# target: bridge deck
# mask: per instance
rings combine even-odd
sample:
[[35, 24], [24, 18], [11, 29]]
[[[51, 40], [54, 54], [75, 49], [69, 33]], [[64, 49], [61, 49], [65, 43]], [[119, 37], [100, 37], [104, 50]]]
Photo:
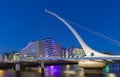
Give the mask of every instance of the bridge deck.
[[1, 62], [0, 65], [0, 69], [10, 69], [15, 67], [15, 64], [19, 63], [21, 67], [36, 67], [41, 65], [42, 62], [43, 64], [44, 62], [45, 66], [56, 65], [67, 65], [78, 64], [78, 62], [76, 61], [72, 61], [58, 60], [41, 60], [37, 61], [23, 61], [9, 62], [11, 61], [7, 62]]

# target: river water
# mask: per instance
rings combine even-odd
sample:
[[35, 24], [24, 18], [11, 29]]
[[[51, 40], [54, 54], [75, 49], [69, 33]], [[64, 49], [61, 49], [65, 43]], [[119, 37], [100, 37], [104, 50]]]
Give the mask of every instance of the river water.
[[38, 68], [34, 68], [34, 69], [28, 71], [27, 69], [27, 71], [25, 70], [20, 71], [20, 73], [16, 72], [15, 71], [10, 69], [8, 70], [0, 70], [0, 77], [120, 77], [120, 64], [111, 64], [113, 65], [109, 65], [109, 71], [108, 69], [106, 73], [106, 69], [105, 71], [104, 69], [102, 74], [95, 74], [93, 73], [89, 74], [85, 74], [84, 71], [81, 70], [80, 72], [80, 67], [76, 65], [71, 65], [57, 66], [46, 66], [45, 71], [45, 72], [44, 76], [39, 73], [40, 72]]

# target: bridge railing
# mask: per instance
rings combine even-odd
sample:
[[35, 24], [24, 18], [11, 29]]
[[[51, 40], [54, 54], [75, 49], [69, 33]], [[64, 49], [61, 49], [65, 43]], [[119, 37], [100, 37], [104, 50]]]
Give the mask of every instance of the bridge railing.
[[73, 60], [71, 61], [80, 60], [104, 60], [108, 61], [115, 60], [120, 60], [120, 56], [115, 57], [117, 56], [114, 57], [114, 56], [110, 57], [75, 57], [77, 58], [73, 57], [55, 57], [57, 58], [49, 57], [40, 58], [26, 59], [20, 61], [33, 61], [46, 60]]

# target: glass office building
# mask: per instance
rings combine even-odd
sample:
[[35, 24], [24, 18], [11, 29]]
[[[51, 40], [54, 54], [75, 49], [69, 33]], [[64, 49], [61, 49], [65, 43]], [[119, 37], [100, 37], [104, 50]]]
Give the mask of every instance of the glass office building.
[[26, 47], [20, 50], [21, 58], [21, 59], [25, 59], [23, 60], [27, 59], [42, 58], [53, 58], [58, 57], [61, 55], [59, 54], [61, 51], [61, 46], [58, 44], [54, 42], [55, 41], [50, 38], [46, 38], [40, 41], [33, 41], [29, 43]]

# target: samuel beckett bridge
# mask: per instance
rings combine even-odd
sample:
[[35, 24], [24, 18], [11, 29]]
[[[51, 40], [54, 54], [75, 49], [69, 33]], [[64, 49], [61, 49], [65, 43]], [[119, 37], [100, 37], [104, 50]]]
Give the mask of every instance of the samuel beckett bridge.
[[[81, 66], [79, 67], [86, 68], [101, 68], [101, 69], [105, 67], [107, 64], [112, 62], [119, 61], [120, 59], [120, 55], [109, 55], [101, 53], [100, 52], [95, 50], [91, 48], [85, 43], [81, 37], [73, 27], [65, 20], [63, 18], [52, 12], [47, 10], [45, 10], [45, 12], [57, 18], [65, 24], [68, 28], [74, 35], [78, 41], [79, 43], [82, 47], [86, 56], [78, 57], [74, 57], [72, 53], [69, 57], [62, 57], [58, 55], [59, 53], [58, 54], [54, 54], [54, 58], [51, 54], [51, 56], [46, 56], [48, 54], [45, 54], [45, 56], [41, 55], [41, 56], [34, 58], [33, 57], [28, 59], [24, 58], [16, 61], [10, 62], [8, 63], [13, 63], [17, 64], [15, 66], [17, 70], [20, 70], [20, 66], [21, 62], [28, 62], [30, 64], [34, 62], [40, 63], [37, 65], [40, 65], [43, 70], [45, 66], [45, 64], [51, 65], [58, 64], [56, 65], [63, 64], [78, 64]], [[27, 57], [26, 52], [21, 52], [23, 51], [27, 51], [24, 49], [19, 53], [25, 54], [21, 57], [26, 57], [26, 55]], [[32, 48], [36, 47], [37, 43], [36, 45], [36, 42], [32, 42], [30, 45], [32, 46]], [[31, 53], [32, 55], [32, 52], [36, 51], [33, 49]], [[29, 48], [28, 50], [30, 50]], [[42, 54], [41, 52], [40, 54]], [[120, 43], [119, 44], [120, 46]]]
[[[79, 43], [82, 47], [86, 55], [87, 56], [75, 58], [74, 57], [69, 57], [65, 58], [64, 56], [64, 58], [60, 57], [59, 56], [55, 58], [49, 57], [50, 58], [45, 57], [41, 58], [36, 58], [36, 60], [110, 60], [108, 61], [113, 60], [120, 60], [120, 55], [109, 55], [101, 53], [100, 52], [95, 50], [91, 48], [85, 43], [81, 37], [73, 27], [65, 20], [63, 18], [52, 12], [47, 10], [45, 10], [47, 13], [52, 15], [57, 18], [65, 24], [68, 28], [74, 35], [78, 41]], [[120, 45], [120, 41], [118, 44]], [[108, 38], [111, 40], [113, 39]], [[72, 56], [72, 54], [70, 55]]]

